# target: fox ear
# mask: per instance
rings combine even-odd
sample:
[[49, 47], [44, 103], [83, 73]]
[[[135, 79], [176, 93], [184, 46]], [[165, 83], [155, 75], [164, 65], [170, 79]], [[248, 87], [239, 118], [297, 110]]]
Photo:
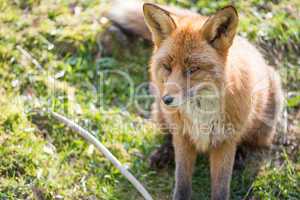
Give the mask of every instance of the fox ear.
[[146, 23], [152, 34], [152, 39], [156, 46], [159, 46], [161, 42], [169, 36], [176, 27], [174, 20], [171, 16], [169, 12], [165, 10], [154, 4], [149, 3], [145, 3], [143, 6], [144, 18]]
[[203, 27], [203, 33], [205, 38], [213, 47], [222, 52], [223, 50], [227, 50], [232, 44], [234, 37], [235, 36], [238, 23], [238, 15], [236, 9], [232, 6], [228, 6], [219, 11], [214, 15], [209, 18], [205, 23]]

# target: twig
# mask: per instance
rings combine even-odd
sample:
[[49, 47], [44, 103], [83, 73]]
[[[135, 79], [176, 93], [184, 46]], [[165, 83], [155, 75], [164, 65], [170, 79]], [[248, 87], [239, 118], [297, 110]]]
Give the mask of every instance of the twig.
[[34, 58], [33, 57], [31, 54], [19, 45], [16, 46], [16, 47], [24, 56], [30, 60], [31, 60], [31, 61], [39, 70], [43, 69], [43, 68], [39, 62]]
[[81, 127], [74, 122], [59, 114], [54, 112], [51, 112], [52, 116], [59, 121], [63, 123], [74, 131], [78, 133], [86, 140], [94, 145], [106, 158], [112, 162], [114, 166], [120, 170], [120, 171], [134, 186], [146, 200], [153, 200], [151, 196], [148, 192], [138, 180], [123, 166], [122, 165], [112, 153], [98, 140], [90, 133], [86, 130]]

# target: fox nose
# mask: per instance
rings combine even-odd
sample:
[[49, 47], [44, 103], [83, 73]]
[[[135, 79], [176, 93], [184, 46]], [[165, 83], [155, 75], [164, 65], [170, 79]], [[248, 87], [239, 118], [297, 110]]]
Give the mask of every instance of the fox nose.
[[162, 97], [163, 102], [167, 105], [169, 105], [173, 102], [174, 98], [173, 97], [169, 95], [166, 95]]

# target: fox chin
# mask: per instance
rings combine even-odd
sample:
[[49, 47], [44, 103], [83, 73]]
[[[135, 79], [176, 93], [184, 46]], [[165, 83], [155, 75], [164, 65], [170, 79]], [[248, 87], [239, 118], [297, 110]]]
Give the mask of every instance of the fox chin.
[[245, 39], [236, 35], [239, 19], [237, 11], [233, 6], [228, 6], [209, 16], [204, 16], [187, 10], [147, 3], [133, 3], [128, 4], [121, 3], [113, 7], [108, 16], [114, 22], [126, 30], [153, 41], [154, 47], [149, 69], [152, 83], [157, 87], [155, 102], [152, 107], [152, 116], [154, 121], [162, 127], [167, 127], [172, 136], [176, 164], [175, 179], [174, 200], [187, 200], [191, 198], [193, 170], [198, 153], [208, 152], [210, 162], [211, 184], [211, 199], [229, 199], [230, 193], [230, 184], [237, 145], [249, 144], [258, 147], [268, 147], [272, 142], [282, 106], [282, 93], [279, 75], [271, 66], [267, 65], [259, 51]]

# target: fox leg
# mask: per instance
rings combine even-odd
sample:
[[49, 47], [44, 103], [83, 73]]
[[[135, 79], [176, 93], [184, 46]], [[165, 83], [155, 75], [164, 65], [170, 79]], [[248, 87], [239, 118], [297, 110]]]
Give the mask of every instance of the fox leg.
[[178, 134], [174, 134], [173, 137], [173, 141], [175, 153], [176, 168], [175, 175], [175, 189], [174, 193], [173, 200], [188, 200], [191, 198], [192, 188], [192, 178], [193, 170], [195, 162], [197, 155], [196, 149], [194, 147], [187, 136], [180, 135]]
[[236, 150], [236, 144], [230, 143], [225, 142], [216, 148], [211, 149], [210, 154], [210, 162], [211, 180], [211, 184], [212, 188], [211, 197], [212, 200], [225, 200], [229, 199], [230, 193], [230, 185], [232, 173]]

